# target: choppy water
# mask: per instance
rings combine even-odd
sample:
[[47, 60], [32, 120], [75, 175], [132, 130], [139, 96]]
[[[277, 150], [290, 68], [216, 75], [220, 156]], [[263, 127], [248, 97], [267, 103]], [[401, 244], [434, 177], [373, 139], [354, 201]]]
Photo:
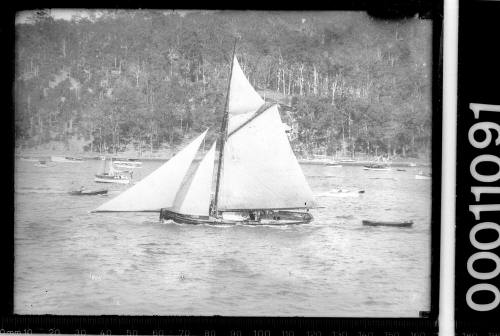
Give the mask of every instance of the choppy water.
[[[102, 163], [98, 161], [86, 161], [80, 164], [61, 163], [49, 168], [34, 167], [32, 162], [16, 161], [15, 190], [15, 312], [21, 314], [60, 314], [209, 315], [328, 316], [418, 316], [418, 312], [430, 309], [430, 238], [431, 180], [414, 180], [416, 169], [407, 167], [407, 171], [365, 171], [360, 167], [302, 166], [319, 204], [326, 208], [312, 210], [315, 220], [308, 225], [278, 227], [181, 225], [173, 223], [159, 223], [157, 214], [92, 214], [88, 212], [129, 186], [95, 184], [92, 177]], [[390, 220], [414, 220], [413, 228], [362, 227], [361, 219]], [[111, 196], [69, 196], [66, 191], [80, 186], [110, 188]], [[138, 180], [159, 166], [161, 162], [145, 162], [143, 168], [134, 171], [134, 179]], [[340, 186], [345, 189], [364, 189], [365, 193], [339, 193], [334, 189]]]

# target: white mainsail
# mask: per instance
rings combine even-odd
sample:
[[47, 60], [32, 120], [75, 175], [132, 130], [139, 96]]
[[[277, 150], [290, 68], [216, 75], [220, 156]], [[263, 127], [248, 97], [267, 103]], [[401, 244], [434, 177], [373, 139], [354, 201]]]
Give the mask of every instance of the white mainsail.
[[215, 142], [206, 154], [200, 163], [192, 177], [188, 180], [178, 193], [173, 205], [172, 210], [178, 213], [191, 215], [204, 216], [208, 216], [209, 214], [210, 199], [213, 180], [214, 163], [215, 157]]
[[263, 209], [308, 208], [314, 205], [312, 193], [288, 141], [279, 113], [277, 105], [273, 105], [247, 124], [228, 137], [224, 150], [223, 165], [218, 202], [218, 209], [223, 210], [250, 209]]
[[171, 207], [184, 178], [208, 130], [199, 136], [187, 146], [168, 161], [138, 183], [115, 198], [105, 203], [93, 211], [95, 212], [116, 211], [160, 211], [161, 208]]

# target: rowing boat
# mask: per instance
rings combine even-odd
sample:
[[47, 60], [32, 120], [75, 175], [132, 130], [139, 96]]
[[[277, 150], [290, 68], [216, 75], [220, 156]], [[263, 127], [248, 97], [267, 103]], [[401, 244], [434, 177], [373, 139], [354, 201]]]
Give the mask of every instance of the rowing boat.
[[399, 227], [410, 227], [413, 225], [413, 221], [394, 222], [386, 221], [378, 221], [366, 220], [362, 220], [362, 224], [366, 226], [380, 226]]

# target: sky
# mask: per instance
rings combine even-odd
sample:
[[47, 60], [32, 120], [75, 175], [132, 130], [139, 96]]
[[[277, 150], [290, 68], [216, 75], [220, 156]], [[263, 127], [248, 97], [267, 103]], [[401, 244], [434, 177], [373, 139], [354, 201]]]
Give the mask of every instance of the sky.
[[[102, 15], [106, 10], [98, 9], [100, 10], [76, 9], [49, 9], [49, 14], [56, 20], [60, 19], [67, 20], [71, 20], [72, 16], [77, 15], [85, 18], [89, 18], [91, 13], [93, 13], [98, 17]], [[29, 23], [29, 17], [33, 15], [37, 11], [33, 10], [34, 11], [22, 11], [17, 13], [15, 23], [18, 24], [25, 23]], [[185, 15], [187, 11], [181, 10], [174, 11], [178, 13], [182, 16]], [[173, 11], [164, 11], [164, 14], [168, 14]]]
[[[72, 16], [77, 15], [84, 17], [90, 17], [89, 13], [94, 12], [98, 16], [100, 16], [100, 10], [72, 9], [49, 9], [49, 13], [55, 20], [62, 19], [67, 20], [71, 20]], [[33, 15], [37, 11], [22, 11], [18, 13], [17, 12], [15, 24], [23, 23], [27, 23], [29, 22], [28, 18]]]

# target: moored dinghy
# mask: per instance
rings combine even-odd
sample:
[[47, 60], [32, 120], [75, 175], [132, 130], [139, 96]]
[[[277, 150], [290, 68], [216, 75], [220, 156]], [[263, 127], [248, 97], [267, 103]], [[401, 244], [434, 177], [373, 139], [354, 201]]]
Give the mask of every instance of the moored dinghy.
[[51, 156], [51, 160], [52, 162], [56, 162], [75, 163], [82, 163], [84, 159], [80, 158], [73, 157], [55, 156]]
[[77, 196], [86, 196], [101, 195], [105, 195], [109, 192], [108, 191], [107, 189], [102, 189], [88, 190], [84, 188], [80, 188], [79, 190], [74, 190], [69, 192], [70, 195]]
[[364, 170], [383, 171], [387, 171], [391, 169], [389, 167], [387, 164], [383, 164], [372, 163], [365, 165], [363, 167]]
[[[137, 184], [120, 195], [99, 207], [94, 211], [160, 211], [160, 220], [171, 220], [179, 223], [194, 224], [221, 224], [282, 225], [306, 223], [311, 221], [312, 217], [308, 210], [314, 205], [311, 191], [288, 141], [276, 104], [266, 104], [249, 83], [239, 65], [234, 55], [224, 115], [218, 141], [219, 147], [217, 170], [215, 168], [216, 143], [214, 144], [197, 165], [193, 161], [207, 130], [167, 162]], [[214, 173], [216, 178], [214, 187]]]
[[368, 220], [364, 220], [363, 219], [362, 224], [366, 226], [380, 226], [399, 227], [410, 227], [413, 225], [413, 221], [404, 221], [400, 222], [388, 221], [376, 221]]

